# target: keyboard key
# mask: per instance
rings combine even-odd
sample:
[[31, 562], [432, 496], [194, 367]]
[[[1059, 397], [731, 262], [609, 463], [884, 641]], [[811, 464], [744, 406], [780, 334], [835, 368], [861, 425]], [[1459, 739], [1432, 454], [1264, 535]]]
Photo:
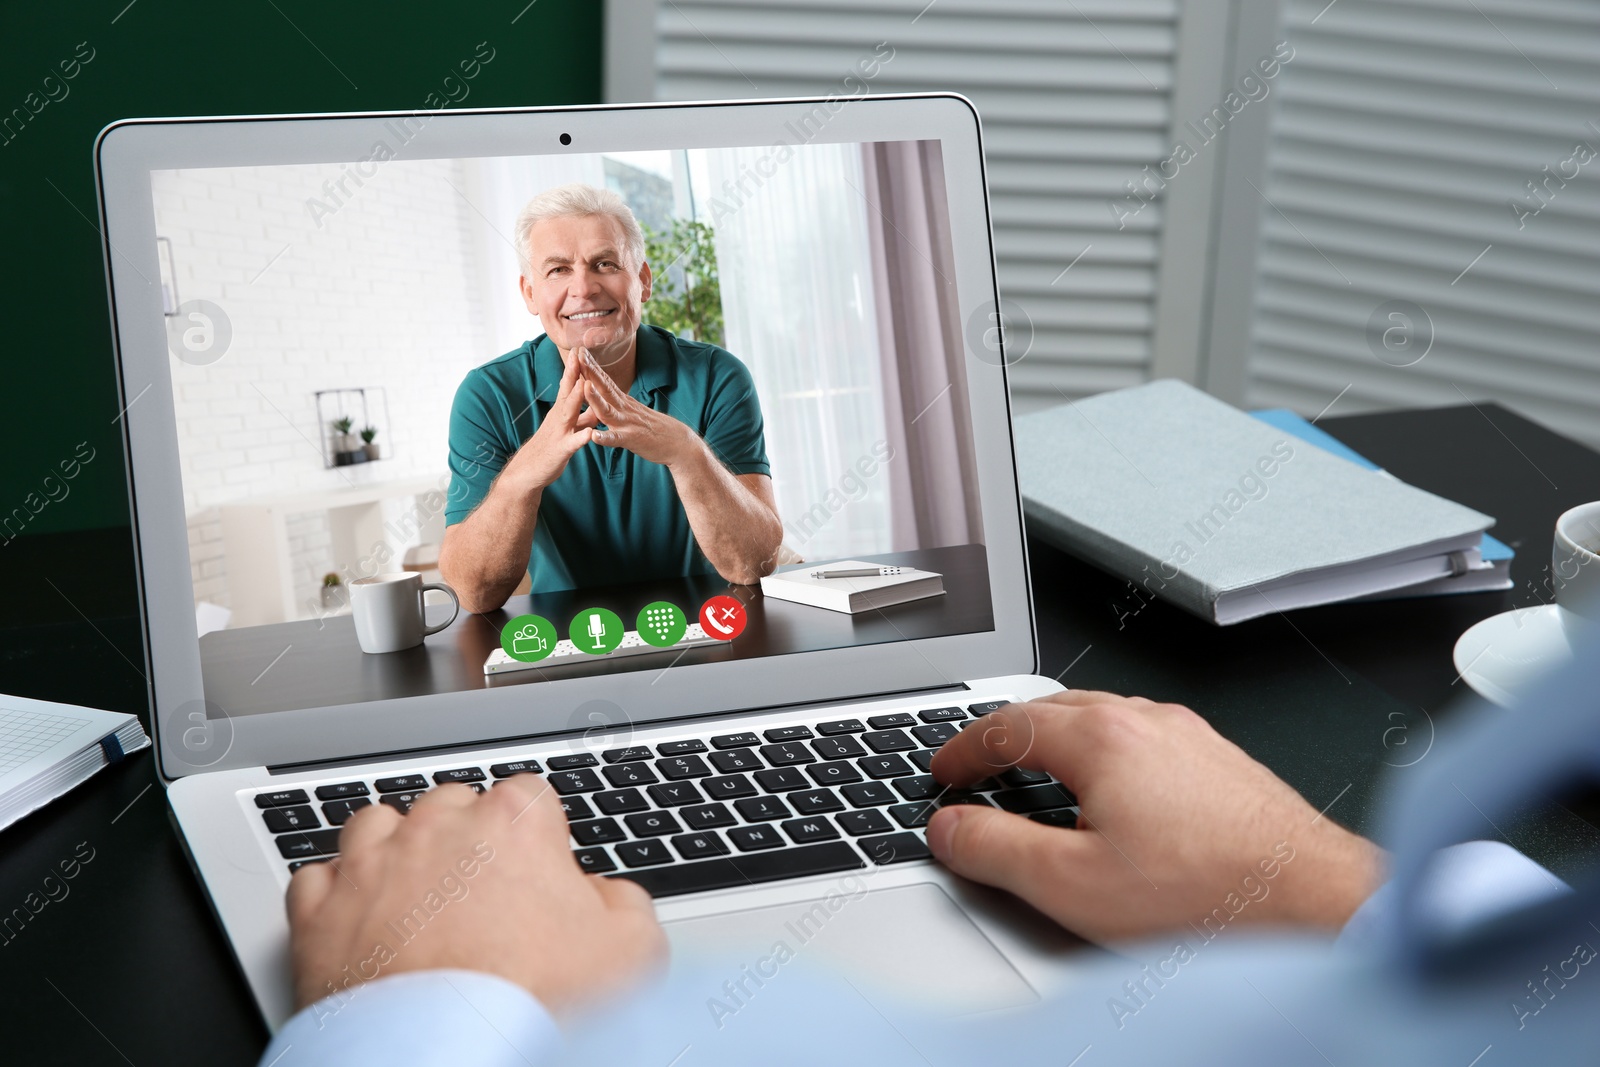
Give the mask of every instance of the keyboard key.
[[906, 753], [906, 758], [920, 771], [924, 773], [930, 773], [933, 760], [939, 750], [933, 749], [921, 749]]
[[453, 782], [463, 784], [483, 781], [486, 777], [483, 771], [477, 767], [468, 767], [436, 772], [432, 775], [434, 782], [440, 785]]
[[394, 777], [380, 778], [374, 783], [376, 790], [380, 793], [405, 792], [416, 792], [428, 789], [428, 781], [423, 775], [414, 774]]
[[490, 772], [496, 779], [501, 779], [524, 773], [542, 773], [542, 768], [538, 761], [529, 759], [491, 765]]
[[650, 805], [636, 788], [615, 791], [596, 793], [592, 798], [595, 806], [607, 815], [621, 815], [649, 810]]
[[751, 749], [740, 749], [714, 753], [710, 757], [711, 763], [720, 771], [725, 774], [762, 769], [764, 765]]
[[257, 807], [262, 809], [305, 804], [309, 803], [309, 797], [304, 789], [292, 789], [256, 795], [255, 800]]
[[678, 781], [692, 778], [708, 776], [713, 773], [704, 760], [697, 755], [690, 755], [658, 759], [654, 765], [664, 779], [671, 781]]
[[683, 828], [670, 812], [648, 811], [625, 816], [625, 823], [632, 834], [637, 838], [656, 837], [671, 834], [681, 833]]
[[1052, 780], [1047, 772], [1026, 769], [1019, 767], [1012, 767], [998, 776], [999, 781], [1007, 786], [1019, 788], [1032, 785], [1048, 783]]
[[974, 717], [980, 717], [991, 713], [1009, 705], [1013, 701], [1003, 700], [976, 703], [968, 706], [968, 710]]
[[855, 738], [848, 736], [825, 738], [814, 741], [811, 747], [825, 760], [833, 760], [851, 758], [866, 755], [866, 750]]
[[924, 723], [948, 722], [966, 719], [966, 714], [960, 707], [944, 707], [942, 708], [926, 709], [918, 712], [918, 716]]
[[659, 780], [651, 769], [645, 764], [636, 762], [605, 767], [602, 773], [612, 785], [619, 788], [633, 786], [654, 784]]
[[887, 809], [889, 814], [904, 828], [911, 829], [926, 826], [936, 808], [935, 804], [929, 801], [916, 802], [894, 805]]
[[597, 766], [599, 760], [591, 753], [579, 753], [577, 754], [550, 757], [546, 760], [551, 771], [564, 771]]
[[931, 851], [923, 840], [915, 833], [898, 833], [880, 837], [862, 838], [857, 842], [875, 864], [884, 865], [932, 858]]
[[632, 868], [662, 864], [673, 862], [673, 857], [664, 844], [658, 840], [632, 841], [616, 846], [617, 855], [627, 867]]
[[787, 799], [797, 812], [802, 815], [810, 815], [843, 810], [844, 804], [832, 790], [824, 788], [789, 793]]
[[885, 730], [895, 728], [914, 726], [917, 720], [909, 713], [893, 713], [869, 717], [868, 724], [874, 730]]
[[603, 751], [601, 756], [605, 763], [610, 764], [625, 762], [635, 762], [652, 758], [652, 750], [647, 746], [629, 746], [631, 747], [616, 748]]
[[330, 861], [329, 857], [318, 858], [299, 860], [290, 863], [288, 868], [291, 874], [303, 867], [313, 864], [325, 863]]
[[721, 750], [753, 747], [760, 743], [760, 739], [752, 731], [714, 736], [711, 739], [711, 743], [714, 748]]
[[845, 786], [840, 791], [854, 807], [861, 808], [877, 806], [896, 802], [899, 798], [884, 783], [875, 781]]
[[761, 822], [792, 817], [791, 812], [780, 798], [769, 796], [759, 796], [736, 801], [734, 806], [747, 822]]
[[692, 782], [670, 782], [650, 786], [647, 790], [651, 798], [658, 807], [675, 807], [690, 804], [701, 804], [706, 800]]
[[1031, 820], [1051, 826], [1072, 829], [1077, 827], [1077, 813], [1071, 809], [1057, 809], [1053, 810], [1033, 813], [1028, 816]]
[[574, 850], [573, 855], [579, 866], [585, 873], [600, 874], [616, 870], [616, 866], [604, 848], [594, 847]]
[[573, 823], [570, 828], [573, 838], [583, 845], [590, 846], [626, 840], [626, 834], [615, 820], [610, 818], [603, 818]]
[[547, 776], [547, 780], [559, 795], [567, 795], [602, 790], [604, 785], [592, 770], [579, 770], [553, 771]]
[[1052, 809], [1076, 806], [1076, 799], [1063, 787], [1055, 783], [1001, 791], [993, 795], [994, 803], [1006, 811], [1023, 814]]
[[862, 735], [862, 741], [876, 753], [881, 754], [910, 750], [918, 747], [915, 741], [902, 730], [894, 729], [867, 733]]
[[860, 719], [852, 718], [819, 723], [816, 731], [824, 736], [833, 736], [843, 734], [864, 732], [867, 728]]
[[393, 793], [382, 795], [379, 802], [394, 808], [402, 814], [407, 814], [414, 803], [424, 795], [424, 790], [415, 792]]
[[340, 831], [336, 828], [292, 833], [278, 836], [275, 841], [283, 858], [287, 860], [301, 859], [317, 856], [330, 856], [338, 853], [338, 839]]
[[624, 871], [615, 876], [634, 880], [657, 898], [686, 893], [736, 887], [788, 878], [858, 869], [865, 865], [856, 850], [844, 842], [831, 842], [818, 845], [786, 848], [689, 863], [682, 863], [636, 871]]
[[327, 802], [322, 805], [322, 812], [328, 823], [333, 826], [342, 826], [358, 809], [371, 805], [371, 800], [367, 798], [351, 798], [351, 799]]
[[862, 777], [860, 772], [848, 762], [831, 762], [809, 766], [806, 770], [810, 777], [820, 786], [837, 786], [861, 781]]
[[[707, 752], [706, 742], [696, 739], [660, 743], [656, 748], [657, 754], [662, 757], [673, 757]], [[755, 743], [753, 738], [751, 744]]]
[[263, 818], [270, 833], [278, 834], [319, 828], [320, 824], [314, 811], [308, 805], [283, 808], [274, 808], [263, 811]]
[[790, 766], [815, 762], [817, 757], [808, 746], [800, 742], [763, 745], [759, 750], [761, 756], [771, 765], [775, 767]]
[[561, 803], [569, 822], [573, 822], [594, 817], [594, 813], [582, 796], [568, 796], [561, 798]]
[[834, 840], [840, 837], [839, 832], [826, 817], [817, 817], [796, 819], [780, 824], [783, 831], [797, 844], [810, 844], [828, 840]]
[[763, 732], [764, 739], [770, 743], [780, 743], [793, 741], [808, 740], [814, 736], [811, 728], [801, 725], [768, 729]]
[[893, 754], [868, 757], [858, 760], [857, 765], [869, 776], [876, 779], [881, 779], [913, 774], [913, 769], [900, 755]]
[[740, 851], [747, 852], [781, 847], [786, 843], [775, 827], [768, 825], [756, 825], [752, 826], [741, 826], [728, 831], [728, 837]]
[[944, 807], [958, 805], [983, 806], [988, 807], [993, 806], [989, 800], [980, 794], [971, 790], [949, 789], [934, 799], [938, 807]]
[[809, 787], [811, 783], [798, 768], [787, 767], [772, 769], [757, 772], [754, 777], [760, 786], [768, 792], [781, 792]]
[[685, 860], [698, 860], [718, 856], [728, 855], [730, 851], [727, 845], [715, 831], [706, 831], [678, 836], [671, 839], [671, 844]]
[[941, 746], [954, 737], [960, 732], [959, 728], [949, 723], [938, 723], [915, 727], [909, 732], [925, 747], [936, 748]]
[[715, 803], [680, 809], [678, 813], [686, 824], [693, 830], [701, 830], [734, 825], [737, 820], [725, 805]]
[[323, 801], [341, 799], [357, 796], [369, 796], [369, 790], [364, 782], [350, 782], [338, 784], [320, 786], [315, 789], [316, 798]]
[[757, 791], [755, 785], [743, 774], [733, 774], [704, 780], [701, 784], [707, 795], [716, 800], [730, 800], [754, 795]]
[[866, 809], [841, 814], [835, 817], [838, 824], [848, 833], [853, 836], [861, 836], [888, 832], [894, 830], [893, 826], [880, 810]]
[[942, 788], [929, 774], [893, 779], [893, 786], [898, 793], [907, 800], [920, 800], [935, 797], [941, 792]]

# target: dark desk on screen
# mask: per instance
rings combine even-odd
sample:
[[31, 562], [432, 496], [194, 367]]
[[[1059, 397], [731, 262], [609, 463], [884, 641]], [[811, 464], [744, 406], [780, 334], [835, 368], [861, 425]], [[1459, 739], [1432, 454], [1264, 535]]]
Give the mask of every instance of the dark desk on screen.
[[[714, 575], [513, 597], [499, 612], [463, 616], [416, 648], [376, 655], [361, 653], [349, 615], [213, 632], [200, 639], [207, 700], [230, 716], [515, 685], [625, 671], [658, 671], [670, 666], [753, 658], [993, 629], [986, 552], [979, 544], [862, 557], [865, 561], [918, 568], [943, 575], [944, 595], [853, 615], [764, 597], [758, 586], [733, 586]], [[717, 594], [732, 594], [745, 603], [748, 619], [744, 632], [732, 642], [610, 660], [603, 659], [490, 676], [483, 675], [483, 662], [500, 644], [501, 628], [514, 616], [531, 613], [550, 619], [564, 636], [568, 620], [584, 609], [598, 605], [615, 611], [630, 628], [643, 606], [662, 599], [678, 604], [691, 617], [705, 600]], [[430, 619], [448, 617], [448, 605], [430, 608]]]
[[[1450, 648], [1467, 626], [1496, 612], [1540, 602], [1556, 515], [1600, 495], [1600, 456], [1493, 404], [1326, 419], [1318, 424], [1402, 479], [1497, 516], [1496, 535], [1517, 549], [1512, 592], [1316, 608], [1219, 630], [1158, 602], [1119, 622], [1124, 584], [1051, 548], [1030, 545], [1042, 672], [1077, 687], [1108, 689], [1187, 703], [1335, 819], [1369, 833], [1383, 775], [1401, 775], [1434, 728], [1447, 729], [1458, 692]], [[267, 1037], [167, 819], [148, 754], [141, 754], [0, 834], [0, 905], [9, 908], [37, 889], [40, 878], [85, 839], [98, 850], [64, 902], [51, 905], [9, 946], [0, 973], [0, 1030], [14, 1061], [103, 1065], [253, 1064]], [[142, 663], [132, 602], [83, 621], [62, 606], [59, 624], [13, 631], [4, 649], [9, 688], [24, 695], [143, 712], [143, 682], [129, 662]], [[1550, 806], [1503, 829], [1512, 844], [1561, 873], [1600, 850], [1595, 812]], [[85, 559], [103, 556], [132, 569], [124, 533], [122, 541], [85, 539], [14, 558], [12, 580], [38, 585], [38, 603], [61, 603], [46, 577], [79, 604], [91, 585], [74, 581]]]

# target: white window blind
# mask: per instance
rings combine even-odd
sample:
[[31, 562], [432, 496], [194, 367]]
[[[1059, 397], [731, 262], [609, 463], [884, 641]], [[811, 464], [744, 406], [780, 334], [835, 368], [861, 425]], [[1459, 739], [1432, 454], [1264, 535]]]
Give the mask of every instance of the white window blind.
[[[872, 93], [955, 89], [973, 99], [983, 119], [1001, 295], [1026, 310], [1035, 330], [1031, 352], [1012, 372], [1013, 389], [1023, 409], [1142, 381], [1161, 367], [1157, 294], [1163, 240], [1170, 241], [1163, 202], [1152, 203], [1119, 229], [1110, 205], [1126, 194], [1126, 183], [1171, 154], [1173, 102], [1196, 90], [1180, 114], [1201, 113], [1221, 68], [1220, 49], [1202, 49], [1186, 71], [1176, 64], [1181, 32], [1178, 0], [864, 0], [850, 3], [767, 0], [661, 0], [656, 9], [657, 98], [698, 99], [850, 93], [842, 81], [884, 41], [895, 51], [870, 83]], [[1167, 331], [1192, 346], [1197, 323]], [[1205, 176], [1188, 179], [1198, 193]]]
[[[1298, 54], [1283, 73], [1268, 155], [1254, 310], [1253, 341], [1246, 398], [1253, 404], [1287, 405], [1314, 414], [1342, 393], [1336, 412], [1495, 399], [1570, 436], [1600, 446], [1600, 157], [1600, 14], [1594, 0], [1381, 0], [1287, 0], [1286, 31]], [[1415, 348], [1377, 357], [1368, 341], [1368, 320], [1390, 301], [1422, 307]], [[1422, 350], [1430, 320], [1433, 346], [1418, 363], [1396, 367]]]

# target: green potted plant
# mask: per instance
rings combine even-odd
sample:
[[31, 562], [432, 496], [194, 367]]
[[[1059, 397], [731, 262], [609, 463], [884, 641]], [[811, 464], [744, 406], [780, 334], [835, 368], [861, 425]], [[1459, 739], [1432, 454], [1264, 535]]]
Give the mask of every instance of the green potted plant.
[[379, 447], [374, 440], [378, 432], [375, 426], [366, 426], [361, 430], [359, 435], [363, 443], [363, 449], [368, 460], [377, 460], [379, 456]]
[[347, 416], [343, 416], [332, 423], [335, 434], [333, 440], [334, 466], [343, 466], [367, 461], [367, 455], [352, 433], [353, 419]]
[[341, 576], [336, 572], [328, 572], [322, 577], [321, 596], [321, 603], [324, 610], [330, 610], [341, 606], [343, 601], [343, 590]]

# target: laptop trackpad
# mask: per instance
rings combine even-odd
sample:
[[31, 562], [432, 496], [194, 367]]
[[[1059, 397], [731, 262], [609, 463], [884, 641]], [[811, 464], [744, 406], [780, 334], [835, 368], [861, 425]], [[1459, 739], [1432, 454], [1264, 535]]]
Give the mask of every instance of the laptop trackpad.
[[781, 941], [794, 955], [844, 975], [860, 987], [889, 991], [902, 1000], [936, 1006], [959, 1015], [1019, 1006], [1037, 1001], [1037, 994], [941, 887], [928, 883], [867, 892], [864, 885], [845, 879], [822, 898], [666, 923], [675, 956], [730, 958], [746, 961], [772, 957]]

